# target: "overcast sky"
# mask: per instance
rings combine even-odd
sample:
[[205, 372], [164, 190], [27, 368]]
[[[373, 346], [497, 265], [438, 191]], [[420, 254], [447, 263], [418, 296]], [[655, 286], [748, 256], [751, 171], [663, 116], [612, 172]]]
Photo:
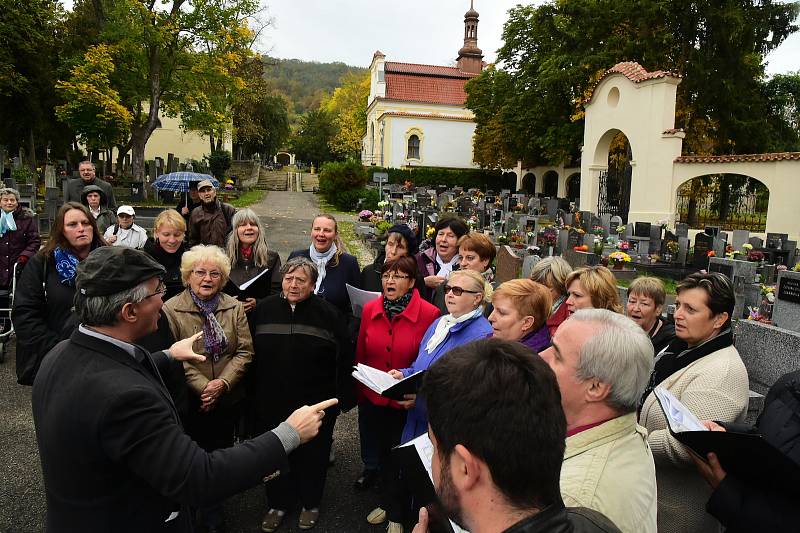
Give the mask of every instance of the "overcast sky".
[[[268, 32], [262, 46], [273, 56], [281, 58], [293, 58], [323, 62], [339, 61], [355, 66], [368, 66], [375, 50], [380, 50], [392, 61], [447, 65], [454, 61], [463, 42], [463, 16], [469, 7], [469, 0], [325, 0], [268, 0], [269, 12], [275, 24]], [[501, 45], [502, 28], [510, 8], [520, 3], [520, 0], [475, 0], [475, 8], [480, 14], [478, 42], [487, 62], [494, 62], [496, 51]], [[795, 34], [768, 57], [767, 74], [781, 73], [800, 70], [800, 34]]]

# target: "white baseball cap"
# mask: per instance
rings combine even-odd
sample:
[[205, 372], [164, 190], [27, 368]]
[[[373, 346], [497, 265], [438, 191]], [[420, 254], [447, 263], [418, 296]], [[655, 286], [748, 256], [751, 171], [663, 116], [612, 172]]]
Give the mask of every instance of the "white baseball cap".
[[132, 206], [127, 205], [123, 205], [119, 207], [117, 211], [117, 215], [124, 214], [130, 215], [131, 216], [135, 216], [135, 212]]

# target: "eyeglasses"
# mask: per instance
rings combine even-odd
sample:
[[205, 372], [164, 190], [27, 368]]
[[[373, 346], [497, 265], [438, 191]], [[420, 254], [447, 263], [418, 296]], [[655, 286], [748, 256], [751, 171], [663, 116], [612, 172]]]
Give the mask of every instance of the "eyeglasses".
[[455, 296], [461, 296], [463, 293], [478, 294], [481, 292], [479, 291], [474, 291], [461, 288], [462, 287], [445, 285], [444, 288], [444, 293], [446, 294], [452, 291]]
[[411, 277], [407, 275], [403, 275], [392, 273], [386, 273], [381, 276], [382, 281], [397, 280], [401, 280], [408, 279]]
[[146, 296], [143, 300], [145, 300], [155, 296], [166, 294], [167, 288], [163, 280], [159, 280], [159, 284], [158, 284], [155, 292]]
[[221, 279], [221, 272], [216, 271], [194, 270], [193, 269], [192, 273], [202, 279], [208, 276], [213, 280]]

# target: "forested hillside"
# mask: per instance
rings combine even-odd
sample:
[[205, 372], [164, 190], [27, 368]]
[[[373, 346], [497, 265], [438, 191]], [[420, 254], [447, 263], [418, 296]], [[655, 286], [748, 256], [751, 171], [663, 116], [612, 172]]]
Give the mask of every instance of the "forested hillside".
[[340, 78], [349, 71], [360, 73], [365, 72], [366, 68], [352, 67], [340, 62], [330, 63], [311, 62], [294, 59], [279, 59], [264, 56], [264, 62], [265, 66], [264, 73], [265, 78], [271, 82], [274, 88], [286, 95], [295, 107], [289, 111], [296, 115], [300, 115], [317, 108], [325, 95], [330, 95], [340, 84]]

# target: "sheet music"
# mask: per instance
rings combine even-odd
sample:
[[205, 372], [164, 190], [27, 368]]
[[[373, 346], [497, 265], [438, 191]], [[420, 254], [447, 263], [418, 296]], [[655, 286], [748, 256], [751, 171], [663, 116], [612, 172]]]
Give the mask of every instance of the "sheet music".
[[[401, 380], [397, 380], [388, 373], [360, 363], [353, 367], [355, 368], [351, 375], [360, 382], [375, 392], [381, 394], [393, 386], [398, 384]], [[407, 379], [423, 371], [419, 371], [403, 379]]]
[[699, 419], [668, 390], [663, 388], [656, 388], [654, 392], [664, 412], [671, 430], [675, 433], [687, 431], [709, 431], [706, 427], [702, 425]]
[[246, 282], [239, 286], [240, 291], [244, 291], [267, 272], [271, 270], [268, 268], [266, 268], [263, 270], [258, 274]]
[[372, 301], [381, 296], [381, 292], [366, 291], [353, 286], [349, 284], [346, 284], [347, 293], [350, 300], [353, 314], [356, 318], [360, 318], [362, 314], [363, 308], [368, 302]]

